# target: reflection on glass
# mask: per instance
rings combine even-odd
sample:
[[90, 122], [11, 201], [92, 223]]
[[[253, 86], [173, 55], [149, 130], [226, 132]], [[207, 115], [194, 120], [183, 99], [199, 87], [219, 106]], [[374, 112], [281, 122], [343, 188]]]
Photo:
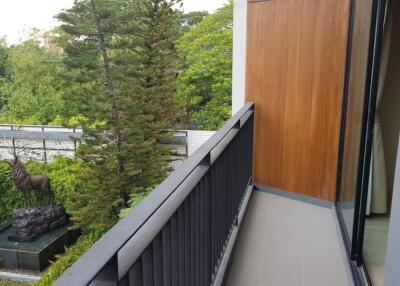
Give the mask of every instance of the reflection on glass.
[[350, 243], [353, 230], [354, 218], [354, 212], [358, 170], [358, 162], [360, 150], [360, 146], [362, 122], [362, 114], [363, 114], [368, 60], [368, 53], [370, 38], [370, 31], [373, 0], [356, 0], [354, 3], [354, 14], [350, 69], [349, 80], [347, 106], [347, 114], [345, 130], [345, 137], [343, 153], [342, 170], [340, 188], [340, 195], [338, 199], [338, 207], [346, 227], [347, 233], [347, 237]]
[[386, 255], [387, 241], [388, 237], [389, 217], [388, 215], [371, 215], [366, 219], [365, 228], [364, 242], [363, 253], [363, 258], [367, 268], [369, 276], [372, 281], [374, 286], [384, 286], [384, 268]]
[[393, 189], [398, 145], [398, 141], [400, 126], [400, 100], [399, 96], [400, 84], [398, 77], [400, 70], [400, 56], [398, 52], [400, 49], [400, 1], [393, 1], [386, 11], [387, 13], [385, 18], [381, 56], [380, 59], [380, 76], [377, 98], [377, 102], [378, 110], [375, 122], [373, 152], [369, 191], [371, 199], [368, 203], [367, 208], [367, 215], [365, 226], [363, 252], [363, 258], [367, 268], [369, 276], [374, 286], [384, 286], [384, 274], [390, 215], [390, 208], [391, 202], [387, 198], [393, 197], [390, 194]]

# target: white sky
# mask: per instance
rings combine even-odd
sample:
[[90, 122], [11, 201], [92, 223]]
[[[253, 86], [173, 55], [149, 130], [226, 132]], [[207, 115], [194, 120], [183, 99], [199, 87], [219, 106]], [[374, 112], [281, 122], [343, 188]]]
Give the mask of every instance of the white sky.
[[[0, 37], [7, 36], [7, 44], [15, 44], [25, 37], [27, 31], [34, 27], [44, 30], [48, 30], [56, 24], [56, 20], [52, 17], [63, 9], [71, 7], [74, 1], [75, 0], [0, 0]], [[183, 0], [184, 5], [183, 7], [185, 11], [207, 10], [211, 12], [228, 2], [228, 0]]]

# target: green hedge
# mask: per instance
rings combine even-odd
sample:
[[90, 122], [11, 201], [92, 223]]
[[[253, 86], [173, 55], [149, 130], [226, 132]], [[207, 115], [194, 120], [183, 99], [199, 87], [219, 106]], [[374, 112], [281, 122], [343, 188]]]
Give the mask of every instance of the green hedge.
[[[49, 176], [56, 203], [67, 207], [67, 203], [72, 192], [80, 192], [80, 187], [77, 178], [76, 179], [78, 173], [84, 172], [84, 166], [77, 160], [64, 157], [57, 157], [50, 163], [46, 164], [39, 162], [28, 162], [26, 165], [27, 170], [34, 174], [41, 174]], [[24, 203], [23, 195], [15, 187], [11, 179], [10, 169], [6, 163], [2, 162], [0, 164], [0, 222], [1, 222], [11, 217], [14, 209], [19, 207], [23, 207]], [[48, 198], [42, 195], [34, 198], [34, 204], [38, 206], [46, 204], [48, 202]], [[69, 213], [68, 208], [65, 210]]]
[[82, 256], [101, 236], [103, 234], [99, 232], [98, 233], [95, 232], [81, 236], [75, 244], [70, 247], [66, 248], [66, 252], [64, 254], [57, 256], [56, 261], [52, 263], [47, 272], [41, 276], [40, 280], [34, 283], [32, 286], [49, 286], [53, 284], [66, 270], [68, 268]]

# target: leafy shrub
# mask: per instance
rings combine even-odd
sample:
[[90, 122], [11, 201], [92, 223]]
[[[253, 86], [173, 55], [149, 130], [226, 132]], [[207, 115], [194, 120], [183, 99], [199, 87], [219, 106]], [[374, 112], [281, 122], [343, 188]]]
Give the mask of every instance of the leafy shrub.
[[27, 168], [30, 173], [47, 175], [51, 180], [51, 184], [52, 190], [54, 194], [55, 199], [55, 203], [62, 205], [66, 208], [67, 213], [70, 213], [68, 209], [68, 202], [72, 193], [81, 191], [81, 187], [77, 178], [77, 174], [82, 174], [86, 170], [82, 163], [78, 160], [60, 156], [55, 158], [51, 163], [47, 164], [39, 162], [31, 162], [27, 163]]

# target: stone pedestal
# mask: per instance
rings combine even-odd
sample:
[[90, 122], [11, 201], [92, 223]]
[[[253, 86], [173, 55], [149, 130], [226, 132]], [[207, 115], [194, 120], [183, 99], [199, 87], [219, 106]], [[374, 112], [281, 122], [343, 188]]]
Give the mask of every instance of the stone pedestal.
[[43, 233], [63, 226], [67, 224], [67, 216], [64, 208], [60, 206], [48, 206], [44, 207], [38, 208], [33, 208], [15, 209], [12, 220], [12, 233], [8, 237], [9, 241], [26, 242], [35, 240], [39, 235]]
[[56, 255], [63, 252], [66, 246], [72, 245], [80, 235], [79, 231], [69, 230], [67, 215], [64, 208], [60, 206], [45, 206], [47, 207], [36, 208], [16, 209], [11, 220], [0, 223], [0, 268], [16, 270], [42, 271], [49, 265], [49, 261], [53, 260]]
[[49, 265], [49, 261], [54, 261], [55, 255], [63, 253], [66, 247], [72, 245], [76, 240], [80, 234], [78, 231], [69, 230], [67, 226], [62, 227], [45, 232], [41, 234], [32, 242], [21, 242], [9, 241], [8, 237], [14, 232], [11, 226], [0, 233], [0, 268], [4, 269], [24, 271], [43, 271]]

